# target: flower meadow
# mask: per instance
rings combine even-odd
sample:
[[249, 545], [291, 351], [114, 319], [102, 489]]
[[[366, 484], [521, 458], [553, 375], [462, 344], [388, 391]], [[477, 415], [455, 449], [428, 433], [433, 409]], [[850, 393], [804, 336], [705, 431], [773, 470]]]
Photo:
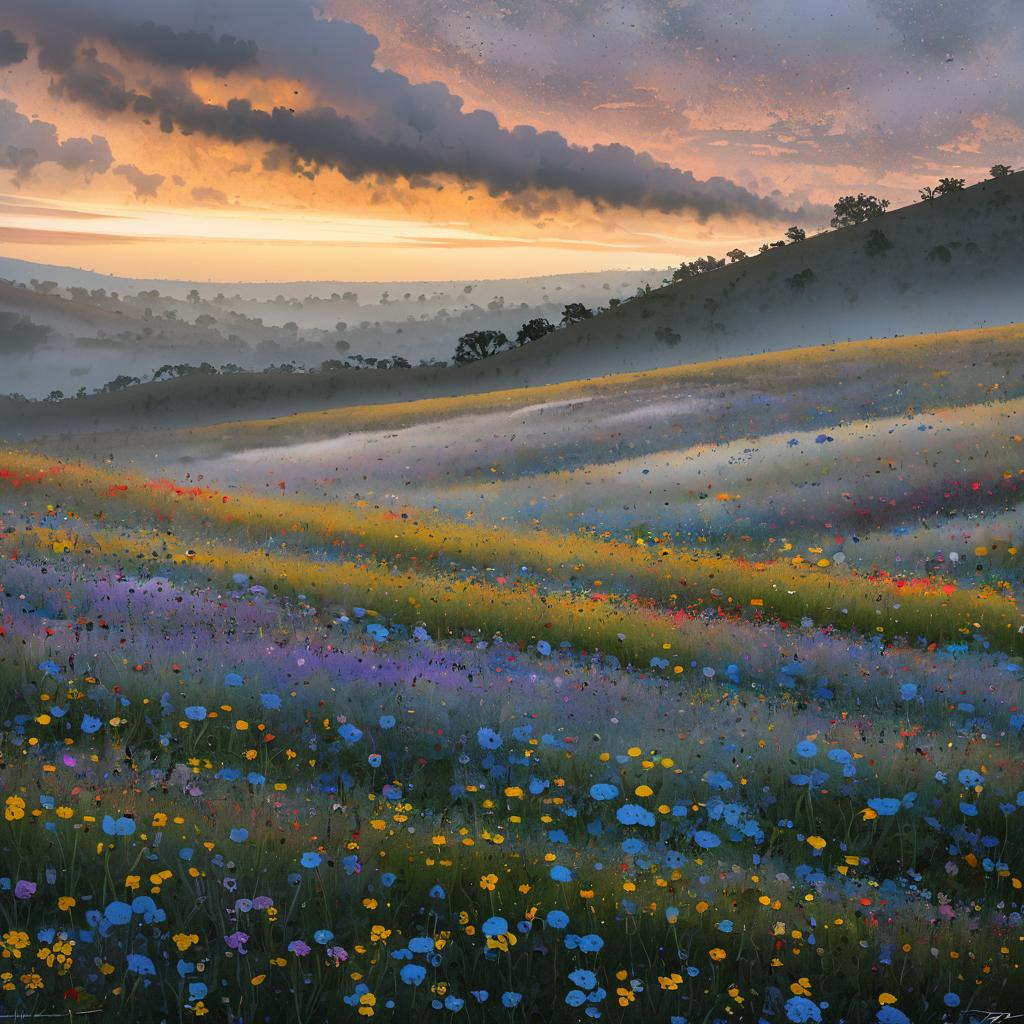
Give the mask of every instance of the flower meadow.
[[[9, 1015], [139, 1021], [310, 1022], [377, 1020], [840, 1024], [978, 1021], [1020, 1005], [1024, 948], [1024, 695], [1014, 518], [1017, 470], [1002, 408], [972, 410], [972, 447], [995, 483], [914, 535], [892, 529], [937, 504], [931, 464], [926, 488], [903, 466], [914, 507], [856, 527], [869, 559], [837, 532], [842, 507], [809, 486], [789, 531], [723, 520], [706, 535], [623, 522], [622, 506], [587, 505], [607, 529], [560, 529], [535, 506], [504, 521], [394, 502], [359, 482], [360, 496], [331, 502], [313, 485], [271, 497], [225, 482], [34, 451], [0, 456], [0, 1005]], [[929, 547], [941, 532], [945, 562]]]

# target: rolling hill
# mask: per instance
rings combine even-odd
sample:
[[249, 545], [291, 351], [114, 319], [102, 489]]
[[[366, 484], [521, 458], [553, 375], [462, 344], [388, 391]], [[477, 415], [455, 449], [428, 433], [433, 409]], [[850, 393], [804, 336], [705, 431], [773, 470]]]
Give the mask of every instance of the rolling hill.
[[863, 224], [826, 233], [654, 290], [528, 345], [464, 367], [376, 371], [345, 369], [322, 373], [240, 373], [225, 377], [194, 377], [42, 405], [0, 399], [0, 432], [6, 437], [30, 437], [59, 430], [71, 433], [130, 427], [174, 427], [278, 416], [343, 406], [456, 395], [593, 378], [805, 346], [1015, 323], [1023, 318], [1024, 302], [1019, 284], [1024, 266], [1024, 173], [981, 183], [958, 193], [891, 212]]

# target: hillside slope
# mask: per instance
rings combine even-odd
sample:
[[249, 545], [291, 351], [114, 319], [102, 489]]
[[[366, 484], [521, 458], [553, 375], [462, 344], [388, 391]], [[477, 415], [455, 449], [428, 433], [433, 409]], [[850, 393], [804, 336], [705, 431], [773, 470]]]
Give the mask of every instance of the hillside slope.
[[1024, 173], [987, 181], [949, 196], [897, 210], [862, 225], [822, 234], [660, 289], [517, 351], [498, 356], [487, 369], [503, 376], [505, 383], [531, 383], [646, 369], [811, 344], [989, 326], [1024, 320]]
[[0, 436], [25, 438], [47, 434], [222, 423], [348, 406], [474, 393], [584, 379], [849, 340], [979, 328], [1024, 321], [1024, 173], [989, 181], [931, 203], [916, 204], [855, 227], [829, 232], [648, 293], [526, 346], [465, 367], [378, 371], [350, 369], [317, 374], [245, 373], [214, 377], [192, 377], [40, 405], [0, 399]]

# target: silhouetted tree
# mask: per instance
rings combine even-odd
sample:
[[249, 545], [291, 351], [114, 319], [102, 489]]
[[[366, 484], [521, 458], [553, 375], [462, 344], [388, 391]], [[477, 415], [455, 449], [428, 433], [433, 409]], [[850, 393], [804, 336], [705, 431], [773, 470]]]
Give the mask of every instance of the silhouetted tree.
[[700, 257], [688, 263], [684, 262], [678, 269], [673, 272], [672, 281], [679, 281], [718, 269], [726, 265], [725, 259], [718, 259], [710, 255], [706, 257]]
[[791, 243], [800, 242], [806, 240], [806, 230], [794, 225], [787, 229], [785, 233], [785, 238]]
[[503, 332], [491, 330], [477, 330], [466, 334], [460, 337], [452, 360], [459, 366], [495, 355], [500, 351], [509, 347], [509, 340]]
[[935, 189], [936, 195], [943, 196], [965, 189], [965, 179], [961, 178], [944, 177], [940, 179], [938, 186]]
[[1003, 164], [995, 164], [990, 169], [990, 175], [993, 179], [1000, 178], [1007, 176], [1013, 172], [1013, 168], [1009, 165]]
[[593, 311], [583, 305], [582, 303], [577, 302], [568, 304], [563, 309], [561, 324], [564, 326], [569, 326], [583, 321], [593, 317]]
[[545, 318], [534, 318], [521, 325], [514, 342], [520, 346], [532, 341], [536, 341], [555, 330], [554, 326]]
[[856, 196], [849, 195], [841, 197], [834, 205], [834, 215], [829, 223], [834, 228], [841, 228], [859, 224], [883, 214], [890, 204], [888, 200], [860, 193]]
[[748, 255], [743, 249], [735, 248], [726, 253], [726, 255], [731, 263], [738, 262], [749, 257]]

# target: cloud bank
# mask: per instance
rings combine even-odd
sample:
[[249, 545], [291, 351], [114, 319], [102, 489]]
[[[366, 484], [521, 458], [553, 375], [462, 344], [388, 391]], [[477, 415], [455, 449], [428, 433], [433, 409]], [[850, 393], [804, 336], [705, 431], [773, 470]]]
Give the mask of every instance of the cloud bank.
[[[489, 110], [466, 110], [462, 99], [440, 83], [415, 84], [404, 76], [377, 67], [378, 40], [355, 23], [322, 18], [303, 0], [211, 0], [180, 3], [165, 12], [149, 0], [11, 0], [19, 28], [34, 34], [39, 68], [52, 74], [51, 92], [106, 114], [153, 120], [166, 132], [176, 131], [235, 143], [263, 145], [279, 163], [283, 153], [292, 170], [311, 176], [330, 168], [353, 180], [444, 177], [485, 188], [491, 195], [521, 195], [538, 191], [565, 194], [595, 205], [690, 213], [701, 219], [721, 215], [775, 220], [802, 216], [719, 176], [704, 180], [623, 144], [577, 146], [559, 133], [521, 125], [506, 129]], [[200, 68], [229, 77], [241, 70], [303, 81], [318, 99], [314, 107], [298, 110], [283, 106], [263, 110], [244, 93], [244, 79], [236, 95], [221, 102], [204, 101], [190, 89], [182, 72]], [[139, 63], [146, 67], [151, 85], [130, 74]], [[128, 67], [113, 62], [112, 49], [127, 59]]]

